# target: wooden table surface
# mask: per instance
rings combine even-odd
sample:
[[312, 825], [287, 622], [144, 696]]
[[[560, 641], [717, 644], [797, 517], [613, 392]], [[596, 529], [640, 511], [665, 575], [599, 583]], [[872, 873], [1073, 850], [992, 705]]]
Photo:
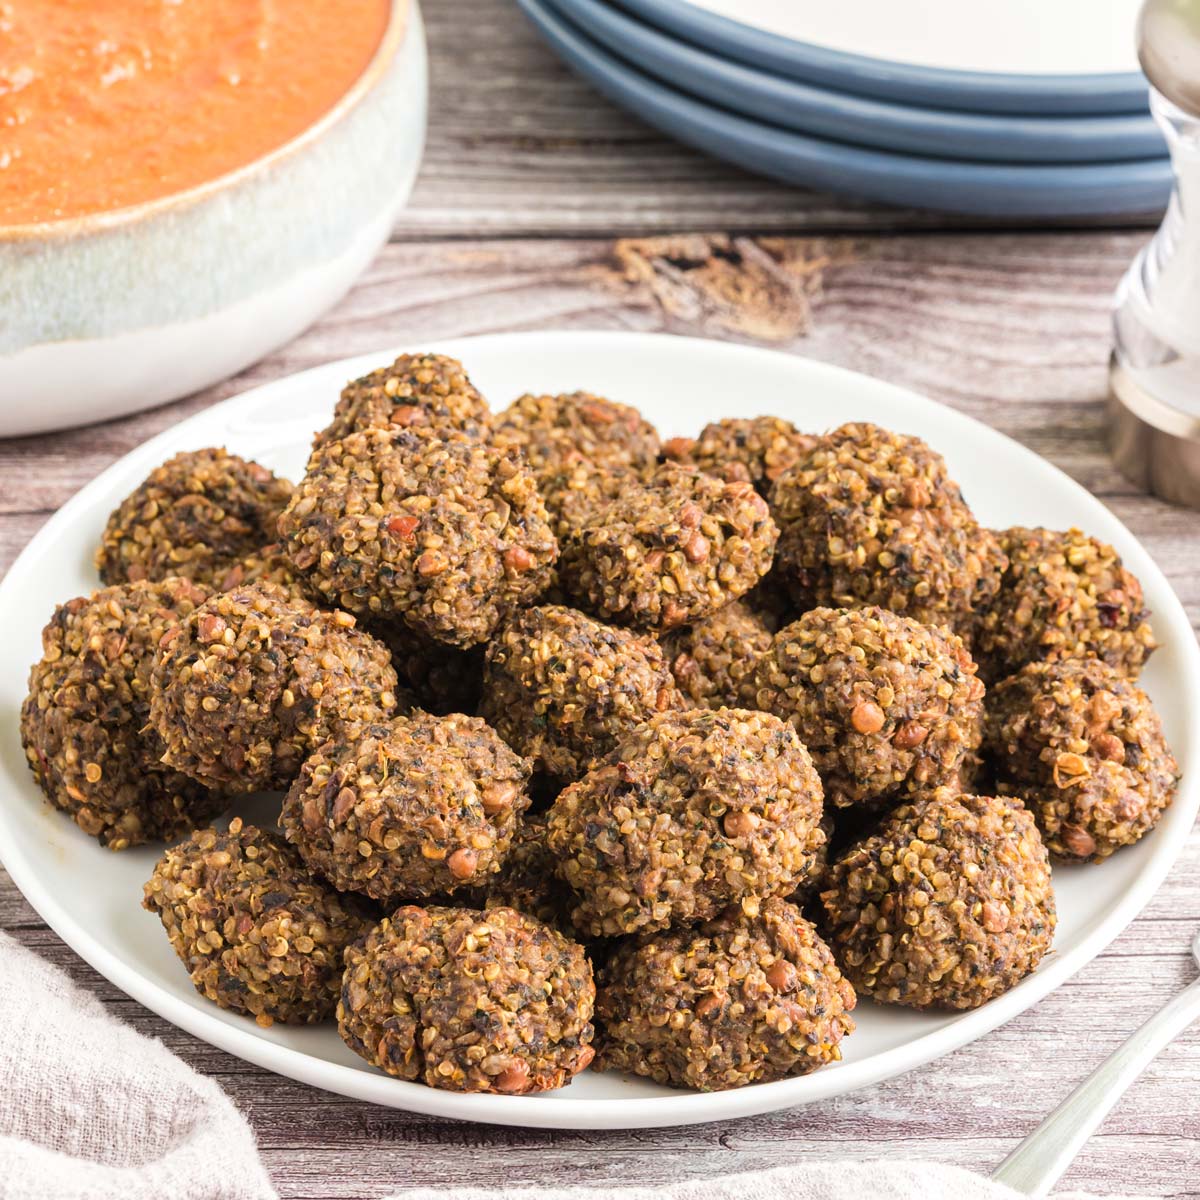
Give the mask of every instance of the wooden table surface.
[[[675, 332], [760, 342], [904, 384], [987, 421], [1053, 461], [1107, 503], [1146, 545], [1200, 624], [1200, 517], [1142, 495], [1117, 474], [1104, 451], [1103, 414], [1110, 292], [1150, 228], [1146, 222], [1052, 230], [1002, 230], [927, 213], [902, 212], [774, 186], [670, 144], [566, 73], [507, 0], [441, 0], [426, 6], [433, 66], [431, 137], [420, 182], [391, 242], [345, 301], [299, 339], [231, 381], [175, 405], [97, 428], [0, 444], [0, 573], [52, 512], [95, 473], [155, 433], [219, 399], [310, 365], [395, 344], [518, 329], [611, 328]], [[987, 1171], [1114, 1046], [1194, 973], [1186, 947], [1200, 918], [1200, 834], [1195, 831], [1179, 863], [1146, 911], [1108, 951], [1031, 1011], [984, 1039], [906, 1077], [812, 1108], [700, 1127], [624, 1133], [531, 1132], [442, 1121], [356, 1103], [268, 1074], [195, 1040], [130, 1001], [81, 962], [44, 925], [0, 869], [0, 925], [96, 992], [110, 1008], [221, 1084], [251, 1121], [281, 1196], [371, 1199], [406, 1185], [659, 1183], [840, 1156], [919, 1156]], [[1064, 1187], [1162, 1196], [1200, 1195], [1200, 1029], [1171, 1045], [1123, 1101], [1065, 1179]]]

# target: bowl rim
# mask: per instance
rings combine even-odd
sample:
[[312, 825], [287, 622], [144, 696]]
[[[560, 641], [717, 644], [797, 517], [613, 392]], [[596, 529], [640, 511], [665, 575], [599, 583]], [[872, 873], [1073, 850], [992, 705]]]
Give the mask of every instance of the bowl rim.
[[298, 152], [317, 140], [355, 108], [376, 85], [391, 66], [412, 25], [412, 9], [417, 0], [389, 0], [389, 20], [371, 58], [362, 72], [334, 104], [301, 132], [247, 163], [190, 187], [139, 203], [66, 218], [0, 225], [0, 245], [36, 241], [70, 239], [111, 230], [204, 201], [225, 190], [239, 185]]

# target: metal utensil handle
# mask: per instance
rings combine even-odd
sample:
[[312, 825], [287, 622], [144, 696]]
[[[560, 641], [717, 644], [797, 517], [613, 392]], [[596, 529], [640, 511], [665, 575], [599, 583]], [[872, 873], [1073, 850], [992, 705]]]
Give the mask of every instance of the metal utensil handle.
[[1196, 980], [1151, 1017], [1058, 1106], [999, 1166], [991, 1178], [1031, 1197], [1045, 1197], [1123, 1093], [1171, 1040], [1200, 1017], [1200, 980]]

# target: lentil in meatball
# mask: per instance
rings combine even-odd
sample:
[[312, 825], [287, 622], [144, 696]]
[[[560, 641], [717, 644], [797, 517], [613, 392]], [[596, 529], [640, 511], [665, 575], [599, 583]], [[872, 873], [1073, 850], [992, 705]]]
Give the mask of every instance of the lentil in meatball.
[[158, 914], [172, 944], [198, 992], [222, 1008], [253, 1015], [261, 1026], [270, 1026], [275, 1021], [302, 1024], [321, 1022], [333, 1014], [340, 991], [344, 948], [366, 931], [368, 923], [358, 907], [309, 874], [297, 854], [276, 835], [234, 819], [225, 833], [209, 826], [164, 852], [144, 890], [143, 908]]
[[590, 965], [581, 946], [533, 918], [506, 907], [483, 911], [437, 907], [402, 907], [346, 952], [346, 967], [338, 1013], [339, 1031], [350, 1048], [373, 1065], [394, 1076], [453, 1091], [524, 1094], [562, 1087], [591, 1062], [595, 989]]
[[946, 470], [943, 458], [918, 438], [893, 433], [870, 424], [847, 424], [818, 440], [814, 448], [775, 481], [770, 497], [772, 512], [780, 528], [778, 568], [798, 608], [880, 606], [929, 624], [948, 624], [962, 631], [997, 592], [1005, 560], [995, 536], [978, 524]]
[[800, 433], [791, 422], [770, 415], [751, 418], [727, 418], [708, 424], [697, 438], [675, 437], [663, 445], [664, 456], [669, 460], [692, 466], [730, 482], [741, 481], [749, 482], [766, 498], [775, 479], [793, 467], [816, 443], [817, 437]]
[[656, 639], [602, 623], [567, 607], [544, 606], [517, 613], [503, 626], [487, 651], [482, 712], [504, 739], [539, 768], [560, 779], [577, 780], [598, 759], [611, 751], [622, 736], [660, 711], [683, 706]]
[[644, 486], [630, 488], [591, 515], [584, 525], [565, 536], [559, 577], [564, 590], [586, 610], [613, 622], [664, 631], [702, 618], [749, 591], [770, 569], [778, 533], [764, 500], [745, 482], [726, 483], [698, 471], [667, 463]]
[[1067, 861], [1100, 861], [1151, 831], [1175, 797], [1179, 771], [1149, 697], [1117, 669], [1097, 659], [1066, 659], [1053, 662], [1033, 662], [996, 686], [988, 698], [985, 745], [993, 757], [1003, 788], [1021, 796], [1034, 814], [1051, 854]]
[[887, 807], [939, 786], [961, 787], [972, 778], [982, 736], [984, 687], [960, 638], [946, 629], [926, 625], [882, 608], [814, 609], [781, 630], [755, 668], [756, 705], [792, 723], [820, 773], [829, 799], [836, 806]]
[[979, 620], [973, 643], [985, 680], [995, 680], [1015, 672], [1028, 662], [1096, 656], [1134, 680], [1155, 646], [1140, 583], [1124, 566], [1114, 548], [1074, 529], [1065, 532], [1017, 527], [1000, 533], [1000, 543], [1009, 561], [999, 591]]
[[220, 796], [160, 762], [163, 746], [154, 730], [147, 727], [154, 659], [160, 641], [204, 600], [205, 593], [188, 580], [175, 578], [157, 582], [142, 581], [109, 587], [58, 606], [42, 634], [43, 656], [31, 669], [28, 694], [20, 715], [21, 737], [32, 773], [48, 800], [109, 849], [118, 850], [150, 841], [176, 838], [219, 813], [227, 802]]
[[482, 881], [499, 870], [528, 802], [529, 767], [482, 719], [460, 715], [441, 718], [419, 712], [412, 717], [364, 727], [349, 738], [327, 742], [308, 758], [285, 800], [279, 824], [310, 868], [344, 891], [359, 891], [376, 899], [426, 899]]
[[768, 714], [730, 709], [661, 713], [627, 735], [605, 761], [559, 795], [549, 814], [548, 845], [559, 860], [559, 874], [577, 895], [571, 921], [586, 936], [611, 936], [715, 917], [728, 904], [738, 904], [752, 916], [766, 896], [794, 892], [813, 869], [823, 840], [821, 782], [792, 726]]
[[278, 520], [292, 495], [292, 484], [259, 464], [228, 453], [223, 447], [181, 452], [153, 471], [110, 515], [94, 559], [104, 584], [183, 577], [211, 587], [240, 559], [275, 539]]
[[679, 927], [622, 941], [600, 973], [597, 995], [598, 1068], [631, 1071], [665, 1085], [713, 1091], [804, 1075], [841, 1058], [840, 1040], [854, 1029], [855, 993], [820, 936], [794, 905], [774, 896], [765, 900], [755, 917], [733, 908], [697, 928]]
[[750, 607], [745, 601], [735, 601], [691, 625], [664, 635], [662, 645], [678, 687], [688, 701], [699, 707], [717, 708], [727, 706], [751, 709], [758, 707], [756, 698], [755, 671], [758, 660], [771, 649], [774, 626], [767, 615]]
[[329, 603], [372, 618], [401, 619], [423, 635], [463, 649], [488, 640], [507, 611], [531, 602], [548, 586], [558, 547], [532, 475], [517, 450], [499, 450], [478, 441], [445, 441], [427, 429], [413, 428], [357, 432], [315, 450], [292, 502], [280, 520], [280, 532], [309, 589]]
[[858, 991], [880, 1002], [918, 1008], [971, 1009], [1004, 993], [1032, 971], [1050, 948], [1057, 919], [1048, 856], [1031, 815], [1016, 798], [962, 795], [945, 788], [895, 810], [874, 833], [843, 854], [830, 869], [827, 888], [821, 894], [830, 945], [843, 972]]
[[367, 429], [425, 428], [446, 436], [462, 436], [483, 440], [490, 432], [491, 414], [487, 403], [469, 379], [461, 363], [448, 356], [422, 353], [401, 355], [393, 362], [345, 385], [331, 421], [314, 439], [315, 450]]
[[261, 581], [214, 595], [182, 621], [160, 645], [153, 672], [149, 719], [164, 744], [163, 762], [196, 780], [238, 794], [289, 786], [307, 756], [321, 743], [362, 723], [385, 721], [396, 707], [397, 679], [385, 647], [355, 627], [355, 618], [346, 612], [326, 612], [275, 585]]

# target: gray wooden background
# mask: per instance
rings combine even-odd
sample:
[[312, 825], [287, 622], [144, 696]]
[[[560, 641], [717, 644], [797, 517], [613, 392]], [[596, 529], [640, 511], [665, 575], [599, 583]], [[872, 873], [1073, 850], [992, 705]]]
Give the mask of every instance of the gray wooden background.
[[[426, 13], [434, 65], [429, 148], [418, 188], [389, 245], [349, 296], [303, 337], [237, 378], [176, 405], [97, 428], [0, 444], [0, 573], [54, 509], [104, 467], [151, 435], [214, 401], [299, 368], [393, 344], [516, 329], [613, 328], [678, 332], [761, 342], [907, 385], [987, 421], [1046, 456], [1104, 500], [1146, 544], [1200, 624], [1200, 517], [1140, 495], [1113, 470], [1104, 451], [1102, 419], [1110, 292], [1151, 226], [1144, 220], [1081, 228], [1002, 230], [927, 213], [900, 212], [771, 185], [672, 145], [613, 107], [560, 67], [508, 0], [428, 0]], [[904, 1078], [809, 1109], [692, 1128], [624, 1133], [527, 1132], [441, 1121], [364, 1105], [274, 1077], [196, 1041], [140, 1008], [85, 966], [44, 926], [0, 869], [0, 925], [93, 989], [113, 1011], [164, 1042], [224, 1087], [254, 1124], [268, 1168], [284, 1198], [375, 1198], [403, 1185], [659, 1183], [839, 1156], [918, 1156], [987, 1170], [1137, 1024], [1194, 973], [1186, 947], [1200, 918], [1200, 834], [1194, 831], [1182, 859], [1145, 913], [1106, 953], [1030, 1012], [975, 1044]], [[1103, 1127], [1063, 1184], [1083, 1189], [1168, 1196], [1200, 1195], [1200, 1030], [1193, 1030], [1164, 1053]]]

